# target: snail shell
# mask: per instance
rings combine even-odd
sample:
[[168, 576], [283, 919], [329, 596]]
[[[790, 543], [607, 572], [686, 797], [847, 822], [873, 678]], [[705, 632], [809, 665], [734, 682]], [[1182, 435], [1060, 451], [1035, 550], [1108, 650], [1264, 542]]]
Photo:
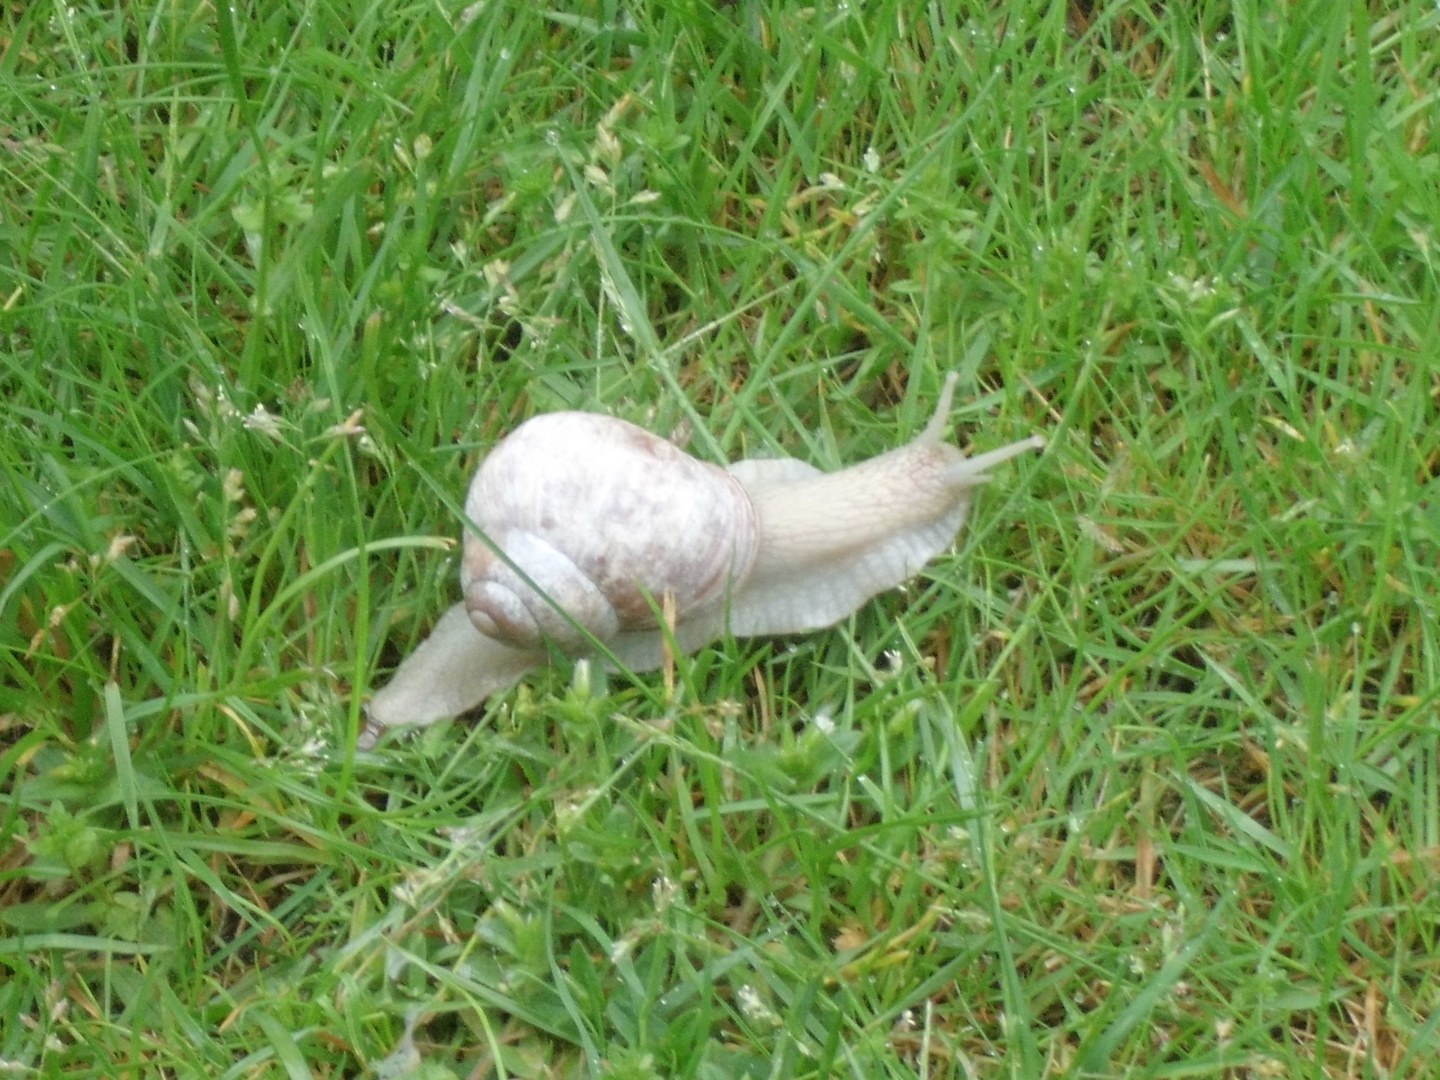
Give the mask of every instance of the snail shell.
[[953, 542], [967, 515], [974, 487], [990, 479], [984, 470], [1045, 444], [1039, 436], [970, 458], [942, 439], [956, 380], [950, 375], [931, 423], [910, 444], [831, 474], [794, 459], [748, 459], [722, 468], [694, 458], [629, 422], [586, 413], [560, 412], [529, 419], [499, 443], [482, 463], [466, 497], [466, 515], [480, 533], [467, 529], [461, 571], [464, 601], [451, 608], [369, 704], [368, 744], [384, 726], [428, 723], [463, 712], [547, 661], [547, 643], [569, 656], [587, 655], [598, 641], [623, 665], [640, 672], [660, 666], [665, 638], [656, 615], [663, 601], [674, 602], [674, 643], [687, 653], [729, 633], [738, 637], [803, 632], [838, 623], [875, 594], [903, 583]]
[[579, 627], [604, 642], [623, 632], [657, 629], [655, 604], [668, 593], [683, 616], [722, 603], [732, 582], [745, 579], [757, 554], [757, 524], [754, 508], [741, 483], [724, 470], [691, 457], [667, 441], [626, 422], [586, 413], [561, 412], [538, 416], [515, 430], [483, 462], [467, 495], [466, 514], [512, 562], [508, 566], [479, 534], [466, 535], [461, 575], [467, 611], [479, 632], [519, 647], [542, 649], [547, 636], [562, 652], [578, 654], [590, 646]]

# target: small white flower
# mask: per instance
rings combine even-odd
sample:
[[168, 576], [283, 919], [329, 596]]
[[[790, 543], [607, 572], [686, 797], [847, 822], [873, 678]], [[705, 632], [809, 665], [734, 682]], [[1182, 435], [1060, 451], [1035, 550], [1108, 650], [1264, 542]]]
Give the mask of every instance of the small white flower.
[[256, 431], [267, 436], [277, 442], [281, 441], [283, 420], [274, 414], [269, 413], [263, 404], [257, 404], [251, 414], [245, 417], [242, 422], [247, 430]]
[[628, 959], [632, 952], [643, 936], [643, 928], [633, 928], [621, 937], [612, 941], [608, 953], [611, 965], [618, 965]]
[[657, 914], [661, 914], [675, 903], [680, 897], [680, 885], [666, 875], [662, 875], [656, 878], [652, 886], [652, 899]]
[[244, 496], [244, 479], [242, 470], [230, 468], [226, 473], [222, 481], [222, 493], [226, 502], [239, 502]]
[[738, 1000], [740, 1011], [746, 1018], [755, 1023], [761, 1023], [774, 1027], [778, 1027], [782, 1021], [762, 999], [758, 991], [752, 985], [746, 985], [741, 988], [738, 995]]

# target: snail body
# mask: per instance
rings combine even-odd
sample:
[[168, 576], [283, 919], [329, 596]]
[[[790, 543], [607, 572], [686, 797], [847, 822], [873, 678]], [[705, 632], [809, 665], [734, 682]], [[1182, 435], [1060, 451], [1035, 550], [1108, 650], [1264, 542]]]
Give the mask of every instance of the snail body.
[[665, 639], [658, 615], [663, 603], [674, 607], [673, 641], [681, 652], [693, 651], [729, 633], [737, 637], [798, 633], [834, 625], [878, 593], [903, 583], [953, 542], [964, 522], [974, 488], [989, 479], [984, 470], [1045, 443], [1039, 436], [970, 458], [942, 439], [956, 379], [949, 376], [931, 423], [909, 444], [831, 474], [794, 459], [746, 459], [724, 468], [697, 459], [627, 421], [586, 413], [541, 414], [516, 428], [483, 460], [466, 497], [466, 516], [482, 533], [467, 528], [460, 574], [464, 595], [368, 704], [371, 731], [395, 725], [430, 723], [465, 711], [548, 661], [547, 645], [576, 658], [593, 652], [597, 640], [625, 667], [642, 672], [661, 666]]

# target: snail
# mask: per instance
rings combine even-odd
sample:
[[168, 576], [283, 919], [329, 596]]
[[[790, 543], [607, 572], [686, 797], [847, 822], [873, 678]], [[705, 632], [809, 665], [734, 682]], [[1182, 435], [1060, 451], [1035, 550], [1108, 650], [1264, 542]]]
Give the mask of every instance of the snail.
[[672, 641], [685, 654], [729, 633], [737, 637], [791, 634], [837, 624], [874, 595], [903, 583], [953, 542], [965, 520], [973, 488], [989, 479], [985, 470], [1046, 443], [1039, 435], [970, 458], [942, 439], [957, 379], [950, 374], [933, 416], [918, 438], [899, 448], [831, 474], [792, 458], [742, 460], [723, 467], [700, 461], [665, 440], [623, 420], [581, 412], [544, 413], [520, 425], [484, 458], [466, 496], [467, 528], [460, 571], [464, 600], [450, 608], [368, 705], [368, 744], [390, 725], [431, 723], [464, 712], [548, 661], [550, 647], [575, 658], [593, 653], [599, 641], [619, 663], [637, 673], [662, 666], [665, 642], [659, 612], [673, 613]]

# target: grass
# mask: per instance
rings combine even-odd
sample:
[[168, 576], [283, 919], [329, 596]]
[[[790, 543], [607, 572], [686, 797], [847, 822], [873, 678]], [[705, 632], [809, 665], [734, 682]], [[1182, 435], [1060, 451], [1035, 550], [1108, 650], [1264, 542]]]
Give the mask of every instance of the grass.
[[[412, 1077], [1424, 1077], [1440, 1053], [1440, 640], [1440, 149], [1440, 15], [1433, 3], [960, 3], [533, 5], [379, 0], [209, 5], [81, 3], [0, 7], [0, 1021], [0, 1069], [19, 1076]], [[660, 679], [559, 670], [534, 677], [469, 718], [355, 752], [361, 703], [453, 598], [458, 501], [479, 454], [527, 415], [563, 407], [608, 411], [666, 433], [688, 423], [694, 453], [715, 460], [781, 450], [830, 468], [891, 448], [920, 428], [948, 370], [961, 372], [955, 437], [983, 450], [1039, 430], [1051, 445], [986, 488], [957, 551], [836, 629], [797, 639], [721, 643], [682, 662], [668, 697]]]

